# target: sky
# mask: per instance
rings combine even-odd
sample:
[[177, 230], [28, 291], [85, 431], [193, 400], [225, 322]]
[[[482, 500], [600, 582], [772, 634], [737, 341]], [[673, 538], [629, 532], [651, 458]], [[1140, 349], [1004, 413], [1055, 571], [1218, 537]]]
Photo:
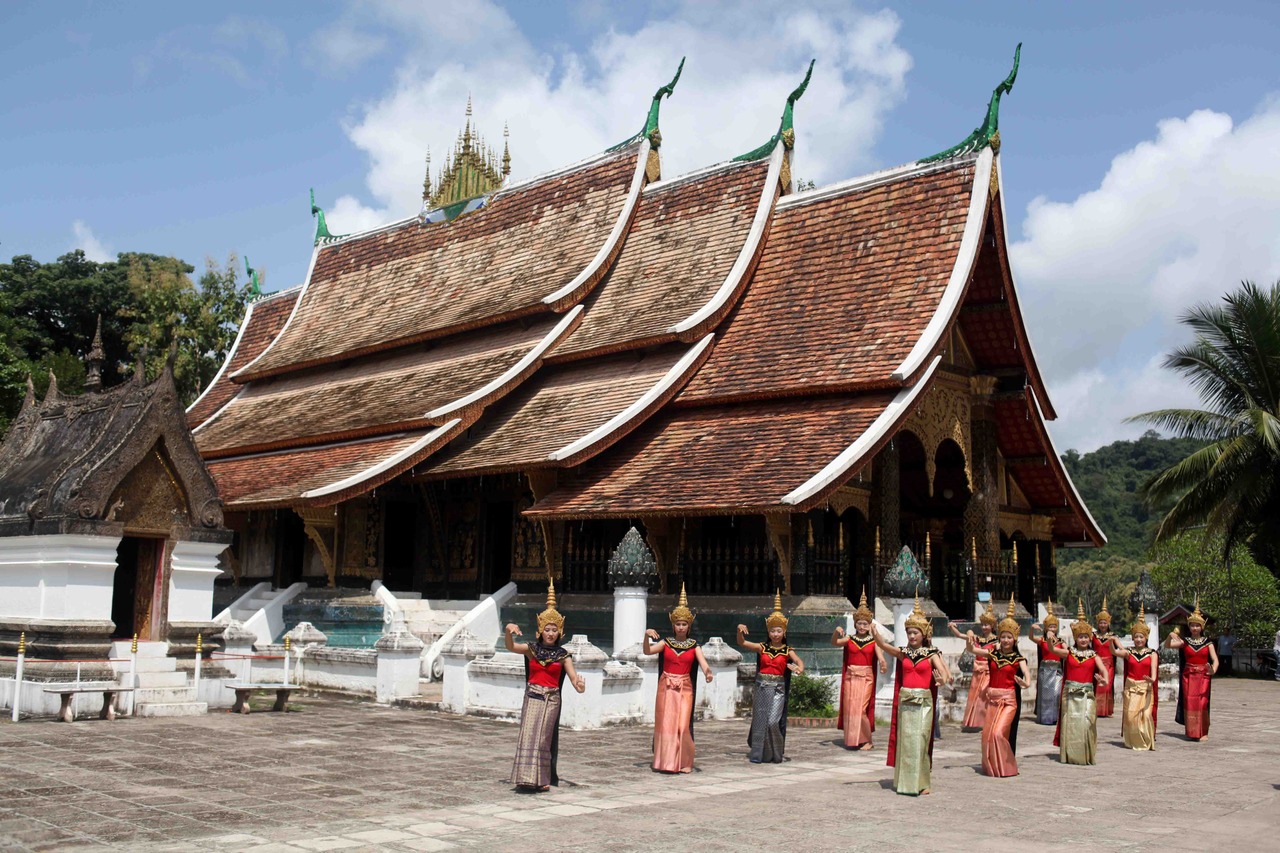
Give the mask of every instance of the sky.
[[412, 215], [420, 209], [425, 154], [446, 152], [461, 128], [469, 95], [477, 129], [497, 148], [508, 125], [515, 179], [569, 164], [630, 136], [642, 126], [650, 98], [686, 56], [685, 74], [662, 112], [664, 176], [674, 176], [751, 150], [774, 133], [784, 100], [816, 58], [813, 81], [796, 109], [796, 175], [824, 184], [922, 158], [957, 143], [981, 120], [992, 89], [1009, 71], [1015, 44], [1023, 43], [1020, 75], [1001, 107], [1002, 162], [1012, 267], [1036, 356], [1060, 416], [1050, 427], [1057, 448], [1085, 451], [1144, 431], [1125, 417], [1157, 408], [1198, 404], [1180, 378], [1160, 366], [1165, 353], [1189, 338], [1179, 319], [1191, 305], [1215, 300], [1245, 279], [1271, 284], [1280, 271], [1280, 3], [1012, 3], [694, 2], [441, 3], [382, 0], [342, 3], [107, 4], [67, 0], [53, 4], [0, 4], [0, 125], [0, 258], [26, 254], [47, 262], [77, 247], [99, 261], [128, 250], [174, 255], [196, 264], [246, 255], [263, 274], [267, 291], [303, 282], [314, 232], [307, 191], [313, 187], [333, 233], [347, 233]]

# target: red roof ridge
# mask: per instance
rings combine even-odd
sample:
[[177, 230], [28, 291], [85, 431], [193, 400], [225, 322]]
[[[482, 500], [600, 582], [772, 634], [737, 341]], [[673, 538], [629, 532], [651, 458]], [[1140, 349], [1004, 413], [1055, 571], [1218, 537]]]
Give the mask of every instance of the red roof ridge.
[[455, 418], [428, 432], [412, 444], [362, 471], [330, 484], [302, 493], [300, 497], [306, 500], [314, 500], [332, 496], [360, 486], [368, 480], [389, 474], [392, 478], [400, 473], [396, 468], [432, 444], [442, 445], [454, 436], [463, 420], [459, 418]]

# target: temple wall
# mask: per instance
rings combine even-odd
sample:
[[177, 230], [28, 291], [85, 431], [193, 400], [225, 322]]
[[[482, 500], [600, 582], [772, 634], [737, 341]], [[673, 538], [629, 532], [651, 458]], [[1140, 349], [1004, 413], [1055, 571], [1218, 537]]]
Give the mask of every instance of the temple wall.
[[0, 538], [0, 617], [71, 620], [110, 620], [117, 547], [121, 541], [119, 537], [60, 534], [53, 535]]

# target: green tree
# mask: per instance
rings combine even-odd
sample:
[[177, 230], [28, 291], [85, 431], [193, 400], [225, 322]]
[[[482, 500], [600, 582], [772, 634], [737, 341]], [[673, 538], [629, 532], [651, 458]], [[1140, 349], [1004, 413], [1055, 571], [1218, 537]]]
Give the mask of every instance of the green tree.
[[1100, 608], [1105, 598], [1113, 618], [1113, 630], [1123, 633], [1137, 615], [1129, 609], [1128, 600], [1136, 587], [1142, 572], [1149, 564], [1123, 556], [1113, 555], [1103, 559], [1078, 560], [1058, 567], [1057, 598], [1073, 616], [1076, 611], [1077, 598], [1082, 601], [1091, 619]]
[[1280, 585], [1271, 573], [1254, 560], [1248, 548], [1240, 545], [1232, 549], [1224, 562], [1223, 545], [1219, 538], [1199, 531], [1191, 531], [1169, 538], [1157, 547], [1151, 576], [1167, 608], [1179, 603], [1191, 604], [1197, 595], [1204, 613], [1215, 620], [1218, 633], [1232, 627], [1242, 647], [1269, 648], [1280, 623]]

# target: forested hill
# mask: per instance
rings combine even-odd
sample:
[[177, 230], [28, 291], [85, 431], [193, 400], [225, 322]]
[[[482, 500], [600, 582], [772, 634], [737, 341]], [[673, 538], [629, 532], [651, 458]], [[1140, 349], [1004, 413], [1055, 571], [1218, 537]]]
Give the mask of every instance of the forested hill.
[[1163, 438], [1156, 431], [1149, 431], [1136, 441], [1117, 441], [1084, 455], [1069, 449], [1063, 456], [1066, 467], [1090, 511], [1108, 538], [1108, 545], [1102, 549], [1061, 549], [1057, 552], [1059, 564], [1066, 564], [1082, 559], [1103, 560], [1114, 555], [1143, 560], [1161, 513], [1148, 508], [1138, 494], [1138, 488], [1151, 476], [1186, 457], [1204, 444], [1196, 440]]

